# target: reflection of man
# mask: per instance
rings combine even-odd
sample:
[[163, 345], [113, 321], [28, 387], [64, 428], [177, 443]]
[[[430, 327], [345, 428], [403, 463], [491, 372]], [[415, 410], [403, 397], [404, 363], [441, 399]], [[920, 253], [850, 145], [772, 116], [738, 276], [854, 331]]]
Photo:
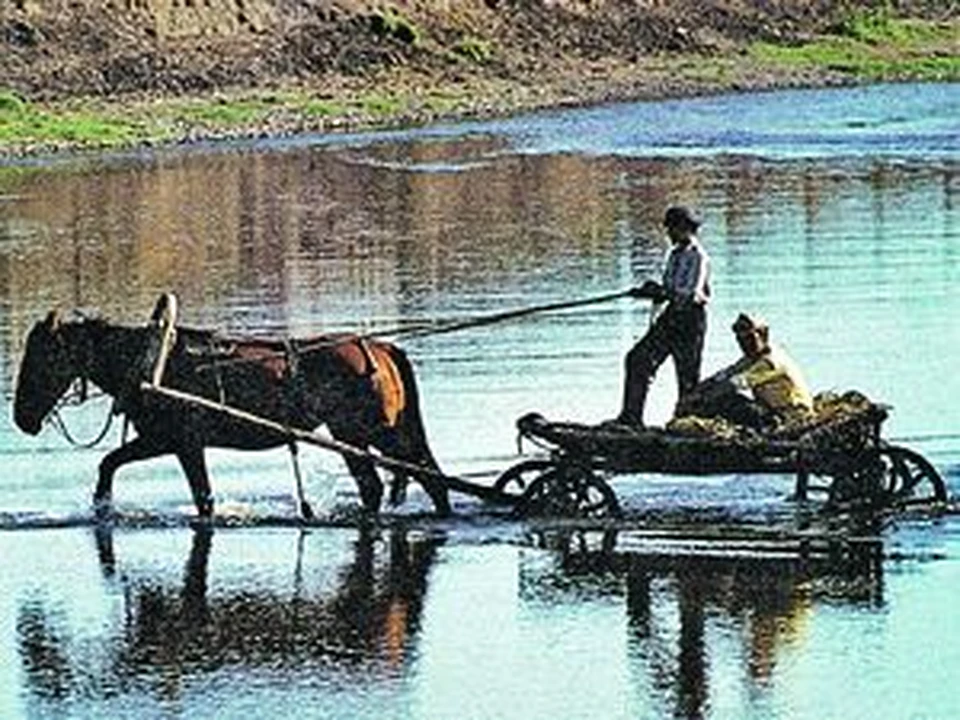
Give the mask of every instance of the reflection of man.
[[812, 413], [813, 401], [799, 368], [783, 349], [770, 343], [768, 325], [758, 318], [741, 313], [731, 328], [744, 355], [741, 359], [701, 383], [678, 404], [677, 415], [695, 415], [703, 417], [721, 417], [738, 424], [761, 429], [774, 426], [780, 422], [802, 419]]
[[665, 214], [664, 225], [672, 243], [660, 285], [649, 280], [642, 288], [642, 296], [649, 297], [658, 303], [666, 301], [667, 305], [648, 331], [627, 354], [625, 362], [626, 374], [621, 412], [615, 421], [623, 424], [641, 426], [647, 393], [656, 371], [669, 355], [674, 359], [680, 398], [695, 387], [699, 377], [706, 324], [706, 305], [710, 296], [708, 255], [698, 241], [697, 233], [700, 223], [686, 207], [670, 207]]

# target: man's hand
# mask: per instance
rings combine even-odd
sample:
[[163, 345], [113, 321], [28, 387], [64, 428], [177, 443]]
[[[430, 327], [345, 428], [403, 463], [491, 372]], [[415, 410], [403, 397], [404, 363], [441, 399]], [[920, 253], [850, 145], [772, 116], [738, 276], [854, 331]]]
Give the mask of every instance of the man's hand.
[[641, 286], [633, 288], [629, 291], [629, 296], [638, 299], [650, 299], [658, 302], [666, 299], [666, 293], [663, 287], [658, 283], [652, 280], [646, 280]]
[[701, 408], [712, 403], [721, 397], [736, 393], [737, 389], [735, 385], [727, 379], [710, 377], [703, 381], [685, 395], [679, 399], [676, 407], [675, 416], [680, 417], [686, 415], [696, 415]]

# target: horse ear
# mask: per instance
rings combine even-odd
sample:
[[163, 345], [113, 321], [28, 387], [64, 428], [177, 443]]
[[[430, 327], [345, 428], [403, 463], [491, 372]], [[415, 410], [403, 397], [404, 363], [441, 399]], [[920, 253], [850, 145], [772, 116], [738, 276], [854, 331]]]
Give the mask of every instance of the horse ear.
[[63, 314], [61, 308], [56, 308], [50, 311], [44, 322], [48, 330], [52, 333], [58, 330], [63, 319]]

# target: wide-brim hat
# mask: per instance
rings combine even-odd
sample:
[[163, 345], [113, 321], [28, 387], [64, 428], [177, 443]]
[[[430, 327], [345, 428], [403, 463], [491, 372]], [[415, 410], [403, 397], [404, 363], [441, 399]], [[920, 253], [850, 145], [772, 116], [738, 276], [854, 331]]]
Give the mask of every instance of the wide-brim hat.
[[701, 225], [701, 221], [696, 216], [691, 209], [685, 206], [673, 206], [668, 208], [665, 214], [663, 223], [665, 227], [686, 227], [695, 230]]

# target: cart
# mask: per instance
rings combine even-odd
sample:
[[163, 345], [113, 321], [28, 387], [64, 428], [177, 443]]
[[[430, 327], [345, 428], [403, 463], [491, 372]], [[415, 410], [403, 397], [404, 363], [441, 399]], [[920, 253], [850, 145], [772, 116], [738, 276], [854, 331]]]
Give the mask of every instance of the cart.
[[691, 475], [781, 473], [796, 475], [796, 499], [803, 502], [816, 492], [823, 496], [828, 506], [858, 506], [876, 509], [947, 500], [946, 485], [935, 467], [919, 453], [884, 440], [880, 432], [889, 410], [853, 390], [842, 395], [823, 394], [816, 398], [814, 414], [807, 420], [763, 433], [717, 421], [689, 418], [671, 422], [666, 428], [634, 428], [608, 423], [597, 425], [551, 421], [534, 412], [523, 416], [516, 421], [520, 437], [547, 449], [548, 456], [521, 461], [497, 477], [492, 490], [503, 496], [516, 498], [516, 511], [523, 515], [614, 517], [621, 513], [617, 495], [606, 479], [616, 474], [659, 473]]

